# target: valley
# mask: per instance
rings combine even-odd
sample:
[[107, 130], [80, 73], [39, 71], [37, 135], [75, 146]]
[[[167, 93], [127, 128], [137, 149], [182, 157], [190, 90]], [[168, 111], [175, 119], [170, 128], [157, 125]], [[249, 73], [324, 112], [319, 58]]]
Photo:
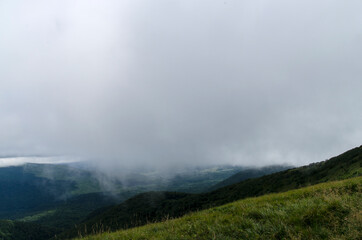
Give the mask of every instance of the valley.
[[[212, 215], [209, 219], [224, 219], [224, 215], [213, 215], [225, 206], [232, 206], [242, 199], [261, 196], [262, 202], [275, 196], [270, 193], [281, 193], [283, 206], [298, 204], [295, 198], [291, 204], [291, 198], [286, 196], [294, 196], [292, 190], [306, 187], [330, 181], [332, 185], [320, 185], [328, 188], [333, 186], [332, 182], [347, 179], [351, 179], [357, 190], [353, 194], [356, 202], [361, 196], [360, 191], [360, 177], [362, 173], [362, 146], [350, 150], [338, 156], [325, 161], [296, 168], [288, 166], [272, 166], [261, 168], [252, 168], [225, 166], [203, 168], [178, 174], [170, 179], [155, 178], [153, 174], [138, 173], [143, 176], [137, 181], [129, 179], [127, 187], [122, 186], [122, 182], [115, 179], [108, 179], [116, 186], [112, 192], [105, 192], [93, 172], [74, 168], [69, 165], [47, 165], [27, 164], [23, 166], [15, 167], [0, 168], [1, 190], [4, 195], [1, 215], [0, 236], [4, 239], [26, 239], [13, 234], [24, 232], [37, 237], [34, 239], [70, 239], [75, 237], [116, 231], [115, 236], [127, 236], [144, 224], [159, 222], [156, 228], [165, 229], [170, 225], [174, 224], [182, 230], [185, 219], [203, 216]], [[157, 239], [158, 234], [165, 234], [163, 229], [155, 235], [149, 234], [147, 229], [154, 226], [150, 225], [139, 229], [145, 229], [141, 236], [147, 236], [151, 239]], [[206, 239], [214, 230], [206, 234], [204, 229], [191, 234], [200, 235], [200, 239]], [[236, 211], [237, 222], [250, 221], [244, 219], [244, 215]], [[249, 203], [248, 208], [257, 209], [259, 207], [250, 205], [253, 200], [244, 200]], [[313, 202], [316, 198], [312, 193], [311, 199], [304, 200]], [[135, 228], [134, 230], [116, 232], [122, 229]], [[229, 219], [224, 221], [227, 226], [233, 220]], [[195, 224], [207, 220], [196, 220]], [[343, 198], [344, 194], [342, 190], [339, 197]], [[337, 184], [351, 184], [346, 181]], [[181, 217], [181, 220], [168, 220]], [[194, 213], [205, 209], [206, 212]], [[261, 214], [260, 219], [264, 219], [265, 215]], [[311, 190], [299, 190], [304, 193]], [[216, 223], [210, 223], [213, 229]], [[356, 205], [346, 207], [356, 208]], [[327, 194], [321, 198], [328, 198]], [[10, 187], [15, 188], [9, 192]], [[196, 225], [191, 228], [198, 229]], [[274, 211], [270, 208], [267, 212]], [[250, 225], [253, 230], [255, 225]], [[139, 237], [137, 232], [135, 239]], [[295, 230], [284, 230], [290, 232]]]

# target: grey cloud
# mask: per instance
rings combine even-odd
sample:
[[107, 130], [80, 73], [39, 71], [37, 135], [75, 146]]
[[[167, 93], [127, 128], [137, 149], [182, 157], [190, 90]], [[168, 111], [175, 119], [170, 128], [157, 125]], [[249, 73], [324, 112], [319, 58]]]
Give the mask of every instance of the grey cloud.
[[0, 154], [63, 154], [95, 159], [105, 168], [139, 166], [152, 166], [169, 169], [187, 165], [224, 163], [254, 165], [277, 163], [303, 164], [324, 159], [361, 144], [362, 74], [362, 48], [361, 1], [163, 1], [34, 1], [36, 3], [0, 1], [0, 150]]

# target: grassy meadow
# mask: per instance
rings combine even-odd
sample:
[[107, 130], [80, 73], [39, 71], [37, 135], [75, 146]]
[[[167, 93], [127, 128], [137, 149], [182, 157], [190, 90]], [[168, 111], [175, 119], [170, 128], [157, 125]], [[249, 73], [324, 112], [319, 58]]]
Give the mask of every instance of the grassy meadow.
[[[92, 240], [105, 239], [132, 239], [136, 240], [155, 239], [248, 239], [362, 239], [362, 176], [346, 180], [324, 183], [296, 190], [289, 191], [284, 193], [270, 194], [254, 198], [249, 198], [214, 208], [189, 214], [179, 219], [167, 219], [160, 223], [149, 224], [145, 226], [109, 233], [105, 232], [97, 235], [91, 235], [80, 239]], [[89, 234], [93, 231], [88, 229]]]

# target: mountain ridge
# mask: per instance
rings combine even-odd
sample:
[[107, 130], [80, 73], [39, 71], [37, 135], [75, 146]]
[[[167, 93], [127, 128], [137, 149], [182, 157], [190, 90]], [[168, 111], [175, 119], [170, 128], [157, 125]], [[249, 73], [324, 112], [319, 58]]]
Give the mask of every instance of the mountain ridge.
[[135, 240], [178, 239], [192, 240], [225, 239], [235, 240], [240, 239], [316, 239], [362, 239], [361, 222], [362, 176], [349, 179], [328, 182], [280, 193], [275, 193], [239, 200], [228, 204], [197, 212], [191, 213], [177, 219], [164, 218], [164, 222], [154, 223], [139, 227], [113, 232], [105, 232], [95, 235], [89, 235], [78, 239], [90, 240], [113, 239], [126, 240], [131, 239]]
[[[308, 165], [279, 172], [257, 178], [250, 179], [206, 193], [187, 195], [183, 198], [175, 200], [171, 199], [161, 199], [151, 205], [146, 202], [141, 209], [136, 207], [134, 203], [137, 196], [126, 201], [104, 212], [94, 216], [68, 233], [65, 237], [74, 236], [78, 233], [84, 234], [84, 229], [91, 229], [95, 233], [103, 231], [113, 231], [124, 228], [134, 227], [146, 224], [149, 222], [159, 221], [167, 217], [173, 218], [180, 217], [192, 211], [197, 211], [225, 204], [245, 198], [258, 196], [271, 193], [282, 192], [303, 187], [329, 181], [341, 180], [362, 175], [362, 146], [361, 146], [345, 152], [328, 160]], [[102, 223], [105, 229], [99, 229]]]

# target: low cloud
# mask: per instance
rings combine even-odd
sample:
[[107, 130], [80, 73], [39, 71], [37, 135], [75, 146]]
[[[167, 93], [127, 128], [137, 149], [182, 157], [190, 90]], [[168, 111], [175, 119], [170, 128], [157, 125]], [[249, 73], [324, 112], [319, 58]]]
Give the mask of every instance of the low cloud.
[[23, 165], [27, 163], [46, 164], [66, 164], [76, 162], [81, 160], [82, 159], [71, 157], [0, 157], [0, 167], [17, 166]]
[[172, 169], [185, 166], [209, 164], [225, 164], [262, 165], [278, 163], [301, 164], [323, 160], [362, 143], [362, 99], [361, 95], [362, 83], [362, 48], [361, 1], [355, 1], [178, 1], [81, 1], [0, 1], [0, 155], [71, 155], [93, 160], [106, 169], [145, 167]]

